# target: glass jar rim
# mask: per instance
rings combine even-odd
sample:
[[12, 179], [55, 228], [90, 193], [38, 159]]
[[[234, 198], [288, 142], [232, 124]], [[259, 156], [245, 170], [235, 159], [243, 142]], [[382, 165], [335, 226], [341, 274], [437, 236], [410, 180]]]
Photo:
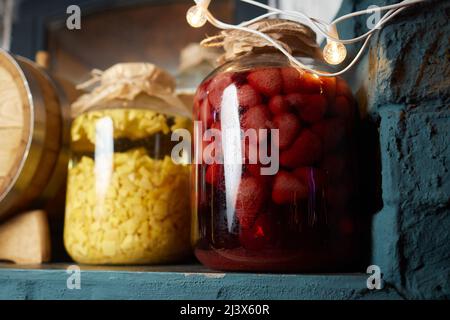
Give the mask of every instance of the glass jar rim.
[[[285, 67], [292, 66], [287, 58], [281, 52], [252, 52], [243, 55], [233, 60], [227, 61], [223, 64], [219, 66], [208, 75], [205, 79], [205, 81], [209, 79], [214, 75], [218, 73], [231, 72], [244, 72], [252, 69], [268, 67]], [[311, 57], [300, 56], [295, 57], [302, 62], [307, 67], [325, 71], [328, 72], [334, 72], [335, 67], [327, 65], [326, 63]]]

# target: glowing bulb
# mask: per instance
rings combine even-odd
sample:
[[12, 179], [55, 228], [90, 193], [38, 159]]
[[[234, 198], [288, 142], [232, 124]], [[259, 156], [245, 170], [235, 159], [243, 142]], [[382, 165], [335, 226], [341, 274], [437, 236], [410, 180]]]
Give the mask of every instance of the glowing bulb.
[[192, 27], [197, 28], [204, 26], [207, 21], [207, 17], [206, 14], [205, 9], [203, 6], [199, 5], [195, 5], [190, 8], [187, 12], [186, 17], [187, 21]]
[[346, 47], [341, 43], [340, 43], [333, 41], [329, 41], [325, 46], [323, 52], [323, 56], [326, 62], [332, 65], [337, 65], [341, 63], [345, 60], [347, 53]]

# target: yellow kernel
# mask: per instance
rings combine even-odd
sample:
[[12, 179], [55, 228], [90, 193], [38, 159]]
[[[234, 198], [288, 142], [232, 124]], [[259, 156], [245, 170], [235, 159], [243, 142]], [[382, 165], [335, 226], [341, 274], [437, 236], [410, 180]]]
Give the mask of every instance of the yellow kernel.
[[132, 248], [133, 246], [133, 236], [129, 234], [129, 235], [126, 236], [122, 242], [120, 247], [121, 247], [122, 250], [127, 250]]
[[114, 241], [103, 241], [102, 246], [102, 250], [104, 255], [107, 256], [111, 256], [115, 255], [116, 251], [116, 246]]

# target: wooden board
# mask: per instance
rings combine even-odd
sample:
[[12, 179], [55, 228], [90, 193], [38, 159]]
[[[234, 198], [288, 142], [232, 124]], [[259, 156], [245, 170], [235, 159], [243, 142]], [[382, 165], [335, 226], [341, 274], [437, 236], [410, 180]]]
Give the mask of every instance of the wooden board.
[[50, 261], [50, 241], [49, 228], [46, 213], [43, 211], [32, 211], [19, 214], [0, 225], [0, 260], [11, 261], [20, 264], [34, 264]]
[[[66, 264], [49, 264], [33, 266], [23, 266], [0, 264], [0, 299], [66, 299], [70, 300], [87, 299], [140, 300], [144, 299], [181, 300], [228, 300], [259, 300], [262, 305], [266, 299], [297, 300], [324, 299], [328, 300], [403, 299], [393, 285], [387, 283], [382, 290], [367, 290], [368, 274], [362, 273], [306, 274], [269, 274], [258, 273], [220, 272], [209, 270], [197, 264], [189, 265], [147, 266], [126, 266], [120, 267], [80, 265], [80, 290], [67, 288], [66, 283], [75, 272], [73, 263]], [[179, 310], [175, 309], [173, 316], [167, 315], [168, 319], [180, 319]], [[255, 315], [252, 319], [265, 319]], [[189, 316], [185, 319], [197, 319]], [[71, 267], [72, 272], [66, 271]]]

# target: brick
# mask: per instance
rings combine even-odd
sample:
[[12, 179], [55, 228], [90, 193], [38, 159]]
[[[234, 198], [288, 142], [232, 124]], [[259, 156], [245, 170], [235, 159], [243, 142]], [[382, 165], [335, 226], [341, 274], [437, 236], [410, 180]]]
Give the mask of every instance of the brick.
[[[426, 205], [437, 205], [449, 202], [450, 192], [450, 149], [449, 145], [450, 137], [450, 111], [420, 112], [421, 106], [411, 110], [404, 106], [389, 105], [379, 109], [381, 118], [380, 133], [381, 152], [383, 167], [383, 200], [388, 204], [394, 202], [402, 204], [406, 201], [417, 206]], [[422, 103], [428, 105], [427, 101]]]
[[[435, 1], [435, 4], [427, 4], [410, 9], [398, 16], [382, 30], [372, 41], [369, 57], [369, 76], [371, 80], [369, 91], [372, 107], [382, 106], [388, 103], [402, 103], [413, 104], [424, 100], [439, 99], [449, 106], [450, 86], [450, 66], [448, 59], [450, 43], [449, 33], [450, 29], [448, 22], [450, 14], [450, 1]], [[362, 1], [358, 8], [367, 8], [371, 1]]]
[[[374, 216], [372, 228], [372, 255], [374, 263], [380, 265], [387, 280], [394, 285], [406, 298], [448, 298], [450, 294], [448, 280], [450, 276], [450, 246], [448, 240], [448, 233], [450, 229], [450, 111], [432, 101], [423, 101], [415, 107], [392, 104], [377, 108], [380, 119], [380, 143], [382, 170], [382, 195], [384, 208]], [[439, 111], [421, 111], [430, 109]]]

